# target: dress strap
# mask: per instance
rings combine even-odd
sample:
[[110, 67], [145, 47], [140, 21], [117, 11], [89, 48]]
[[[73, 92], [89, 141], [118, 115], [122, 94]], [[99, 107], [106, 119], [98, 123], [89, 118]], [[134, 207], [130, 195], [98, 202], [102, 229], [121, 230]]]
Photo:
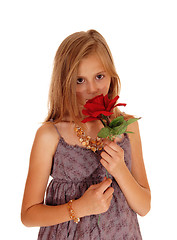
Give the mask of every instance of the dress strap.
[[[54, 123], [53, 125], [55, 128], [59, 136], [61, 137], [61, 135], [58, 130], [58, 129]], [[53, 122], [53, 119], [50, 119], [50, 122]]]

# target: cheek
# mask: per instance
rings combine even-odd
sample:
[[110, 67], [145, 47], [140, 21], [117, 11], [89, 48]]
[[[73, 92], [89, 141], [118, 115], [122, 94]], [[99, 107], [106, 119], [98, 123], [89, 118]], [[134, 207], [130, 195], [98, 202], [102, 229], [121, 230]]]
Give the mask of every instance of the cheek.
[[76, 90], [76, 96], [79, 103], [82, 103], [84, 98], [84, 94], [85, 96], [84, 91], [80, 92], [81, 91], [77, 92]]
[[76, 94], [77, 98], [81, 98], [82, 97], [82, 93], [80, 92], [76, 92]]
[[106, 81], [104, 85], [102, 87], [102, 91], [104, 95], [105, 93], [105, 96], [108, 92], [110, 87], [110, 81]]
[[105, 88], [104, 86], [101, 90], [100, 88], [100, 92], [104, 95], [106, 95], [108, 93], [109, 87], [108, 89], [106, 85]]

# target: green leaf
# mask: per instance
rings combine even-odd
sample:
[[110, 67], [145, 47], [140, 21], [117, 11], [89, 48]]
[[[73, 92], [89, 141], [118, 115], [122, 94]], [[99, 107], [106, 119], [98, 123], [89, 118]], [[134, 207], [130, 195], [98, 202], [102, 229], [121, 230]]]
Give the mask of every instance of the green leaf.
[[123, 126], [119, 127], [115, 127], [117, 128], [114, 130], [114, 136], [117, 136], [122, 134], [126, 131], [127, 127], [128, 126]]
[[134, 135], [134, 132], [128, 131], [124, 132], [127, 133], [133, 133]]
[[133, 118], [131, 119], [130, 119], [126, 121], [128, 125], [135, 122], [140, 119], [142, 118]]
[[114, 135], [115, 136], [120, 135], [126, 131], [127, 127], [128, 126], [126, 121], [124, 120], [122, 124], [121, 125], [114, 128], [113, 128], [111, 132], [113, 136]]
[[97, 136], [101, 138], [105, 138], [109, 136], [110, 134], [110, 128], [106, 127], [105, 127], [101, 129], [97, 135]]
[[118, 126], [122, 124], [124, 120], [124, 117], [122, 116], [120, 116], [112, 120], [110, 124], [109, 123], [109, 127], [113, 128]]

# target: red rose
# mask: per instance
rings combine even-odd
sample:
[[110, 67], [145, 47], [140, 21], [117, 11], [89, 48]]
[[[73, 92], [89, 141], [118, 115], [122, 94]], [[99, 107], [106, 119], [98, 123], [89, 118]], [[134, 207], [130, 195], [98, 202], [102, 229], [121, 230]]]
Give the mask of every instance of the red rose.
[[84, 115], [89, 116], [82, 120], [83, 123], [90, 121], [96, 120], [100, 120], [101, 118], [101, 114], [103, 114], [105, 116], [109, 116], [114, 113], [112, 112], [111, 111], [117, 106], [126, 106], [126, 104], [122, 103], [116, 104], [117, 100], [118, 100], [119, 96], [117, 96], [113, 99], [111, 101], [108, 97], [108, 93], [106, 96], [103, 96], [103, 94], [101, 94], [87, 101], [85, 105], [83, 106], [87, 109], [83, 109], [82, 112]]

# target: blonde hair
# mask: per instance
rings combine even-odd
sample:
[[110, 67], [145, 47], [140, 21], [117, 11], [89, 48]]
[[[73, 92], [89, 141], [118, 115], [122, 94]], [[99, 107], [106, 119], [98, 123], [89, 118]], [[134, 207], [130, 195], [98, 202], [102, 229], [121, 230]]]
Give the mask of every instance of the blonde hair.
[[[76, 123], [81, 120], [82, 116], [81, 111], [78, 106], [76, 95], [76, 86], [77, 72], [80, 61], [85, 57], [92, 53], [96, 53], [100, 59], [105, 69], [111, 77], [111, 81], [110, 88], [108, 94], [109, 98], [111, 99], [120, 94], [121, 83], [118, 75], [116, 71], [112, 55], [110, 50], [105, 40], [101, 34], [95, 30], [89, 30], [86, 32], [83, 31], [74, 33], [69, 36], [62, 42], [57, 51], [54, 60], [54, 64], [52, 76], [50, 86], [48, 100], [48, 115], [43, 123], [48, 123], [52, 118], [55, 123], [63, 121], [64, 118], [68, 116]], [[114, 117], [121, 115], [128, 116], [117, 108], [114, 108]]]

